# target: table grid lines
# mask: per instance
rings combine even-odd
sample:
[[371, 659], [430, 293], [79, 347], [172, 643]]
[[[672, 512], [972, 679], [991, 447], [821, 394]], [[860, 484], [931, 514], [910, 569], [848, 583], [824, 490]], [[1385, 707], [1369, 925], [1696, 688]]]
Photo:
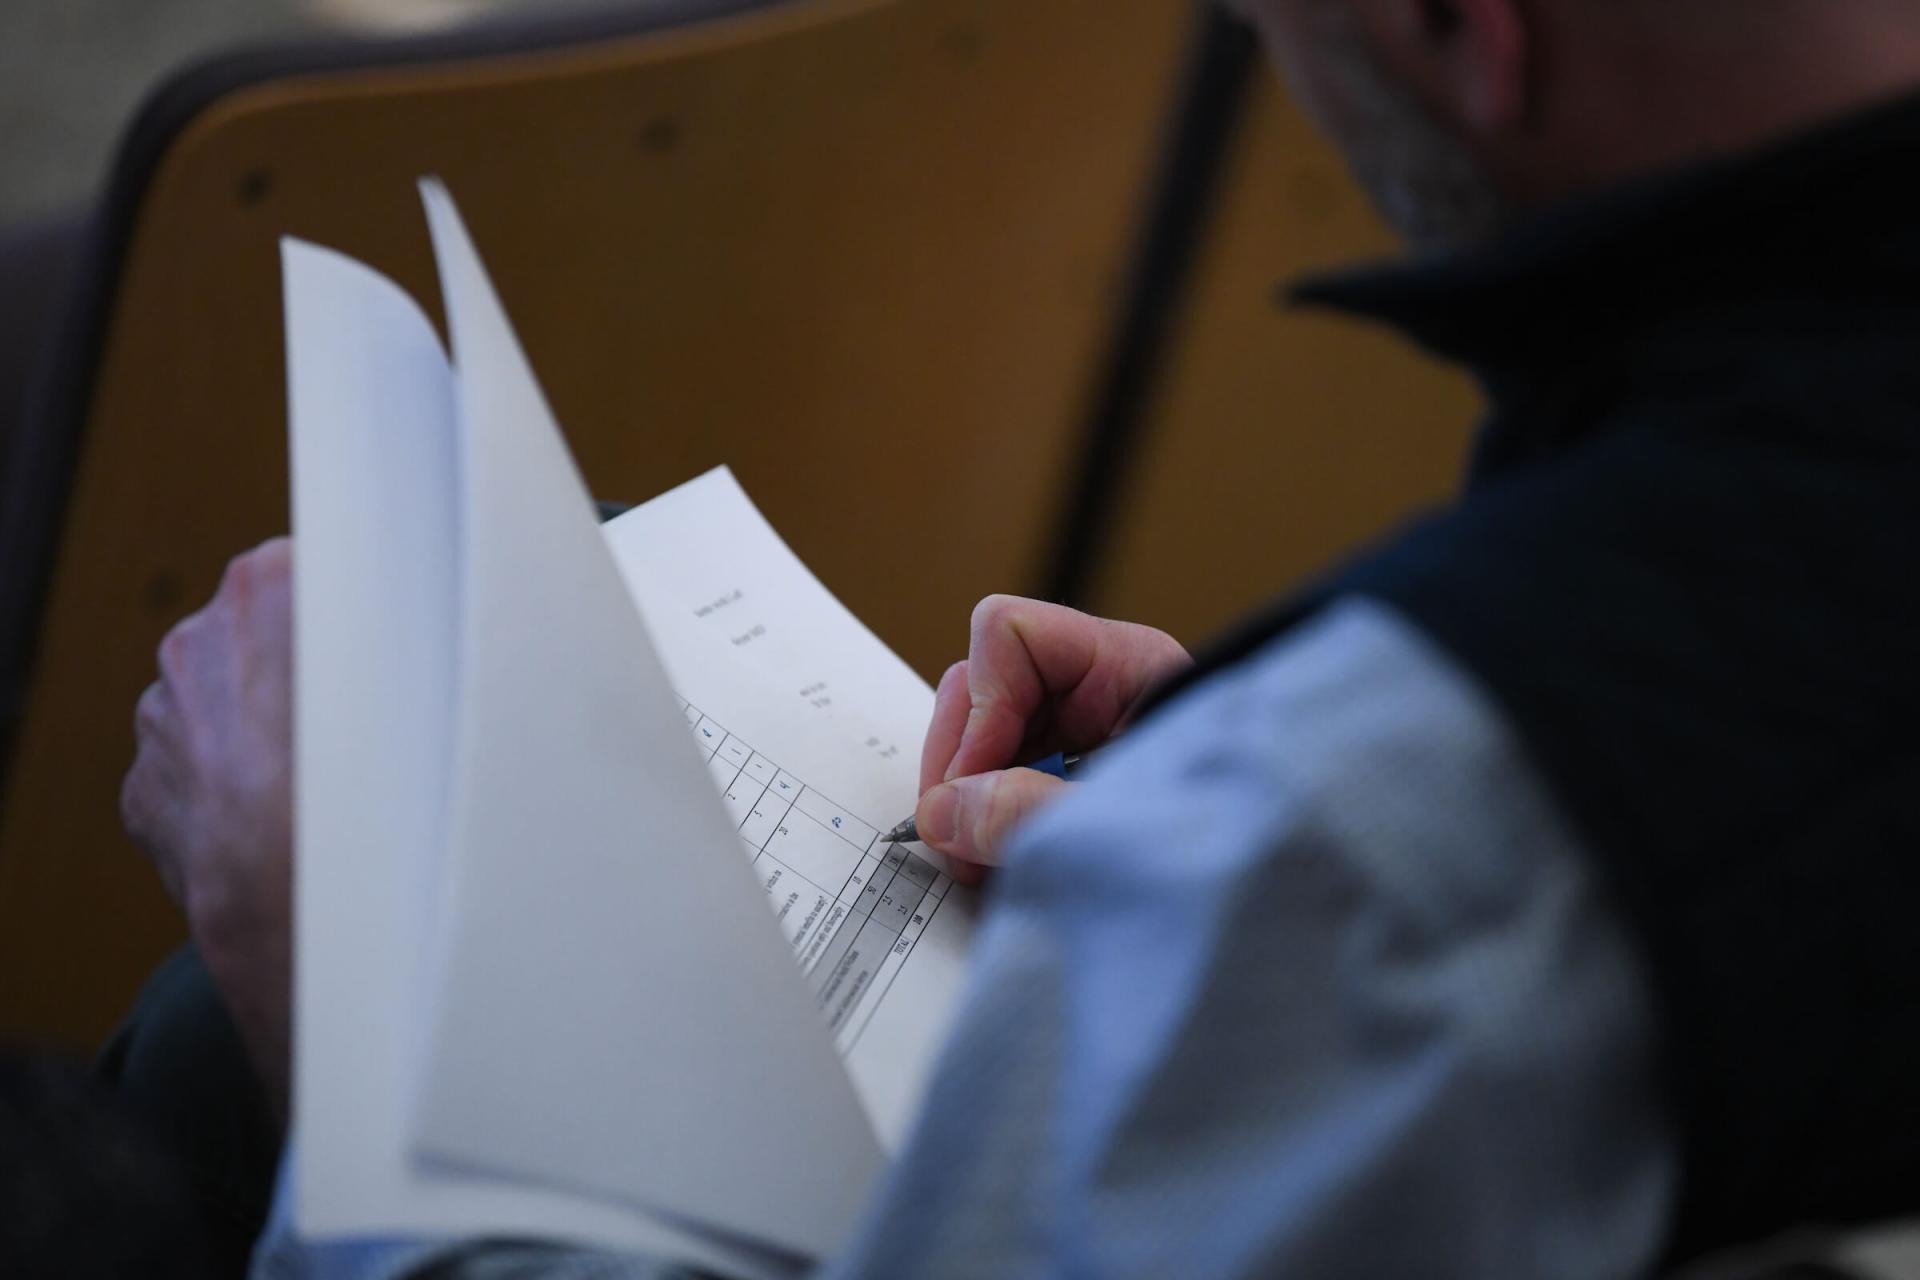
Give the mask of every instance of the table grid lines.
[[[852, 1051], [946, 896], [950, 878], [897, 844], [882, 845], [882, 833], [789, 773], [682, 698], [682, 710], [732, 814], [768, 897], [843, 1055]], [[801, 911], [797, 931], [789, 920], [809, 895], [814, 900]]]

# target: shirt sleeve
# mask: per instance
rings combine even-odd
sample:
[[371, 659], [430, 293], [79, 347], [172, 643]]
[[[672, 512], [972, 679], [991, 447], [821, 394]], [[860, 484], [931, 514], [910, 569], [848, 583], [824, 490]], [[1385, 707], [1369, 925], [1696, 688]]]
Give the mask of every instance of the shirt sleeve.
[[481, 1239], [402, 1239], [374, 1238], [313, 1241], [302, 1240], [293, 1229], [291, 1206], [296, 1166], [292, 1144], [283, 1155], [274, 1202], [250, 1263], [250, 1280], [704, 1280], [698, 1273], [661, 1260], [544, 1243]]
[[[1260, 656], [1206, 681], [1099, 757], [1091, 778], [1027, 825], [993, 887], [967, 996], [913, 1135], [829, 1280], [1052, 1276], [1613, 1277], [1648, 1273], [1659, 1256], [1674, 1187], [1675, 1147], [1657, 1099], [1654, 1020], [1637, 958], [1575, 838], [1487, 698], [1398, 614], [1374, 603], [1343, 603]], [[395, 1251], [386, 1270], [261, 1269], [267, 1259], [314, 1260], [284, 1233], [255, 1259], [258, 1276], [619, 1277], [662, 1274], [643, 1259], [470, 1247], [432, 1263]]]
[[1100, 757], [1091, 780], [1029, 824], [1004, 867], [978, 947], [976, 977], [916, 1133], [835, 1277], [1057, 1276], [1614, 1277], [1646, 1273], [1657, 1262], [1674, 1183], [1674, 1146], [1656, 1093], [1654, 1018], [1636, 956], [1571, 832], [1487, 698], [1395, 612], [1359, 600], [1339, 606], [1258, 657], [1203, 683]]

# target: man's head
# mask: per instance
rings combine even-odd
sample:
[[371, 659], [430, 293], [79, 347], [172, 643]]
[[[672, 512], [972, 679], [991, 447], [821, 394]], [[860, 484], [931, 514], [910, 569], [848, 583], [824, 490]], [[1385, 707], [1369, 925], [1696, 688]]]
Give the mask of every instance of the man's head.
[[1300, 101], [1341, 149], [1388, 219], [1419, 247], [1434, 247], [1481, 239], [1527, 206], [1716, 153], [1746, 148], [1872, 101], [1920, 86], [1920, 0], [1228, 0], [1229, 6], [1255, 23]]

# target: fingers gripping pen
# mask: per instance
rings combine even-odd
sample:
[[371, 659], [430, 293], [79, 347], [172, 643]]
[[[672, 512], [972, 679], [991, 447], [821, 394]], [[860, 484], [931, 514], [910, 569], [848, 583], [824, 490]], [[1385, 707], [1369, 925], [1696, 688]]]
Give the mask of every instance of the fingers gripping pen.
[[[1023, 767], [1065, 780], [1073, 778], [1090, 757], [1091, 753], [1077, 754], [1057, 753], [1051, 756]], [[917, 842], [919, 838], [915, 816], [910, 816], [883, 837], [883, 844], [903, 844]]]

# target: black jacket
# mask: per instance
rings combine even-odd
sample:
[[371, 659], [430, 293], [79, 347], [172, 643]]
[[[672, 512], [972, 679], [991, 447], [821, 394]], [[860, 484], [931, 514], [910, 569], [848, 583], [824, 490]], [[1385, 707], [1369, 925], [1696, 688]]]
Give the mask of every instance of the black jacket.
[[1191, 678], [1248, 655], [1333, 598], [1365, 594], [1402, 610], [1494, 696], [1586, 840], [1643, 952], [1659, 998], [1670, 1109], [1682, 1139], [1683, 1188], [1671, 1251], [1676, 1259], [1806, 1222], [1853, 1222], [1920, 1209], [1920, 98], [1889, 105], [1768, 150], [1623, 189], [1542, 215], [1489, 248], [1446, 260], [1311, 283], [1298, 296], [1388, 321], [1480, 375], [1494, 403], [1462, 498], [1228, 640]]

